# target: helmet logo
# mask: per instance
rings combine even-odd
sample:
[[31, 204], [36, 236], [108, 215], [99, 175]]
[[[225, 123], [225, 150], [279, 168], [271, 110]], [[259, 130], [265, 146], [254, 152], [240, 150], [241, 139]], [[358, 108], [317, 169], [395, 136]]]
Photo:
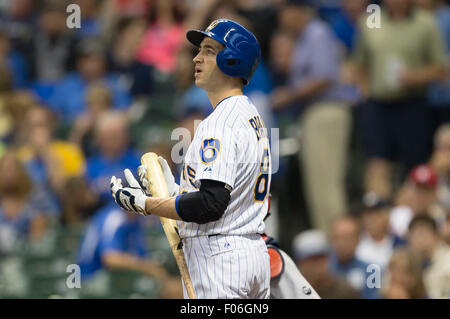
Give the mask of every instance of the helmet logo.
[[232, 29], [228, 30], [224, 37], [224, 41], [227, 42], [227, 38], [230, 33], [230, 32], [235, 31], [237, 30], [234, 28], [230, 28]]
[[224, 22], [228, 20], [224, 19], [218, 19], [216, 20], [215, 20], [207, 27], [205, 31], [208, 32], [214, 28], [215, 27], [221, 22]]

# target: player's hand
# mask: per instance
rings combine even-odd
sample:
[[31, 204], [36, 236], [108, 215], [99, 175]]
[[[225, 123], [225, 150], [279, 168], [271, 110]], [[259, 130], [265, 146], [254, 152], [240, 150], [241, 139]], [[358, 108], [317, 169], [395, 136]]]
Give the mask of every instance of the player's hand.
[[129, 169], [124, 170], [125, 177], [130, 187], [123, 187], [121, 179], [114, 176], [112, 176], [110, 185], [111, 189], [111, 193], [113, 197], [116, 202], [123, 210], [132, 212], [140, 214], [147, 216], [148, 214], [145, 209], [145, 206], [147, 197], [144, 191], [139, 184]]
[[[167, 162], [163, 157], [159, 156], [158, 157], [158, 161], [160, 162], [168, 191], [170, 197], [177, 195], [179, 187], [175, 182], [174, 176], [173, 176], [170, 168]], [[138, 173], [141, 183], [146, 190], [149, 189], [147, 188], [149, 183], [146, 177], [147, 166], [143, 165], [138, 166]]]

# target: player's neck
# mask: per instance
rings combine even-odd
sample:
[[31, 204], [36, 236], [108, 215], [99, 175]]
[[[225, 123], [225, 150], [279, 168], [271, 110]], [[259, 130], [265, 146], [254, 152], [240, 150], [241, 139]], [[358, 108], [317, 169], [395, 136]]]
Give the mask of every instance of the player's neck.
[[230, 89], [214, 91], [208, 91], [207, 94], [211, 104], [213, 106], [214, 110], [218, 104], [224, 99], [231, 96], [236, 96], [243, 95], [243, 93], [242, 88], [232, 88]]

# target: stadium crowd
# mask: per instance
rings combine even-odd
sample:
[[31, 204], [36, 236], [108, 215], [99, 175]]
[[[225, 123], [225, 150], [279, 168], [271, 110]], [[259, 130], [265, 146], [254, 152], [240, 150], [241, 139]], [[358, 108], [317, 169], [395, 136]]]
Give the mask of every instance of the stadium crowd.
[[[151, 150], [166, 158], [178, 180], [180, 146], [190, 143], [173, 132], [182, 126], [193, 136], [197, 120], [205, 119], [213, 110], [204, 91], [193, 85], [194, 49], [185, 39], [186, 30], [193, 28], [205, 29], [213, 19], [230, 18], [252, 30], [261, 44], [262, 59], [251, 82], [243, 89], [261, 113], [271, 135], [274, 171], [271, 193], [272, 215], [267, 221], [268, 230], [292, 256], [299, 268], [322, 298], [450, 298], [450, 7], [447, 0], [125, 0], [0, 0], [0, 298], [181, 298], [181, 286], [176, 267], [158, 218], [131, 215], [120, 210], [110, 195], [110, 176], [123, 177], [124, 168], [137, 168], [142, 154]], [[81, 27], [69, 28], [67, 6], [72, 3], [81, 7]], [[68, 265], [78, 265], [81, 273], [81, 288], [70, 288]]]

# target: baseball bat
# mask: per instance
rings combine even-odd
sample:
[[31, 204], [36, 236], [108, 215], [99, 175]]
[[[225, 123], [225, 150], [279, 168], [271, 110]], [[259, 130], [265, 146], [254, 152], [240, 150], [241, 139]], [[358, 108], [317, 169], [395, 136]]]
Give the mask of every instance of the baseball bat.
[[[196, 297], [192, 282], [189, 274], [178, 231], [178, 226], [176, 220], [160, 217], [160, 220], [171, 249], [174, 256], [181, 275], [188, 295], [189, 299], [196, 299]], [[148, 191], [155, 197], [168, 197], [169, 195], [160, 163], [159, 162], [157, 153], [147, 152], [141, 158], [141, 163], [147, 167], [146, 176], [148, 182]]]

